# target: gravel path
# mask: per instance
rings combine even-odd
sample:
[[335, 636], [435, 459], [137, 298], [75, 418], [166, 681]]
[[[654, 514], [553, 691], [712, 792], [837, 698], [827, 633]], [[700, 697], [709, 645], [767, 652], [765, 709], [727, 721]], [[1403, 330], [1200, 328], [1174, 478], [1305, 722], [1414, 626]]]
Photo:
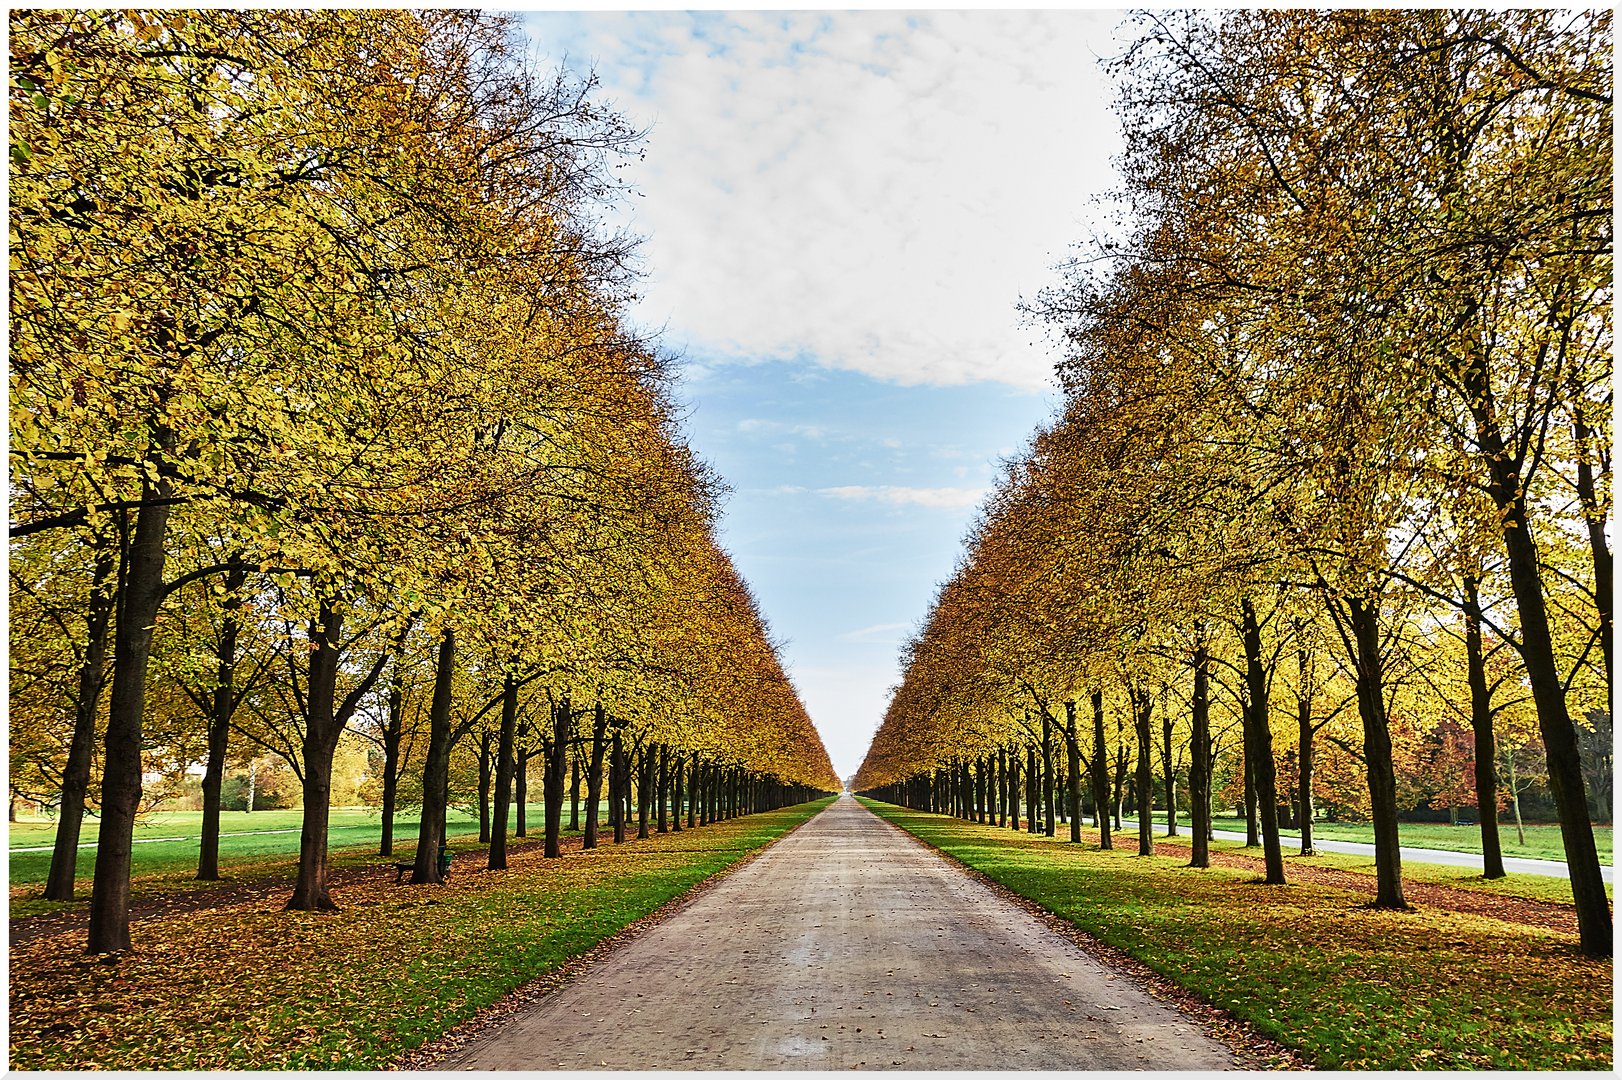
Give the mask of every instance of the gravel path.
[[854, 1067], [928, 1069], [1211, 1069], [1235, 1067], [1231, 1054], [1190, 1022], [934, 853], [845, 797], [685, 908], [437, 1066], [443, 1069], [841, 1069]]

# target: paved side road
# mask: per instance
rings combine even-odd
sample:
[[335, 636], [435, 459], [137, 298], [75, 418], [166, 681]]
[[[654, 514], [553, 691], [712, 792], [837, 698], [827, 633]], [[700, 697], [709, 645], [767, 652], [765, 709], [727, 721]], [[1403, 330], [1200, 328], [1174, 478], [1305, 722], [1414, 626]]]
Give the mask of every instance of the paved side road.
[[[1399, 846], [1401, 861], [1474, 868], [1479, 871], [1485, 867], [1481, 853], [1460, 852], [1417, 847]], [[1507, 873], [1538, 876], [1569, 878], [1569, 868], [1565, 862], [1559, 861], [1505, 856], [1503, 862]], [[1324, 851], [1362, 855], [1373, 857], [1375, 852], [1374, 844], [1315, 837], [1314, 846]], [[1215, 829], [1213, 835], [1220, 839], [1244, 841], [1245, 833]], [[1300, 837], [1281, 834], [1281, 843], [1284, 848], [1300, 849]], [[1601, 865], [1602, 880], [1608, 883], [1613, 882], [1613, 867]], [[1129, 830], [1136, 832], [1136, 819], [1123, 819]], [[1156, 838], [1164, 835], [1164, 824], [1157, 823]], [[1182, 826], [1186, 839], [1187, 827], [1186, 820]]]
[[443, 1063], [443, 1069], [1000, 1069], [1216, 1069], [1236, 1067], [1230, 1053], [1190, 1022], [946, 861], [845, 797], [693, 903]]
[[[1399, 846], [1400, 859], [1405, 863], [1411, 862], [1472, 868], [1480, 872], [1484, 867], [1483, 857], [1480, 853], [1458, 852], [1436, 849]], [[1507, 873], [1570, 879], [1566, 862], [1559, 861], [1506, 856], [1502, 859]], [[1374, 856], [1376, 847], [1371, 843], [1314, 838], [1314, 846], [1325, 851]], [[1300, 849], [1300, 837], [1280, 836], [1283, 847]], [[1245, 833], [1219, 831], [1215, 834], [1224, 839], [1245, 840]], [[1613, 879], [1613, 867], [1601, 865], [1602, 880], [1610, 883]]]

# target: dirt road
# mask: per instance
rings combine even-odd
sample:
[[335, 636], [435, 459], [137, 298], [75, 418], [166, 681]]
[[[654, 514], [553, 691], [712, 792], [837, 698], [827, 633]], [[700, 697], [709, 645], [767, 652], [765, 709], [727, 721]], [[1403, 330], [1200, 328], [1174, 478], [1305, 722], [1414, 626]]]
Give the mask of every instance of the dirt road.
[[841, 1069], [853, 1067], [931, 1069], [1208, 1069], [1234, 1067], [1231, 1055], [1192, 1024], [933, 853], [846, 797], [679, 912], [516, 1017], [487, 1033], [438, 1066], [445, 1069]]

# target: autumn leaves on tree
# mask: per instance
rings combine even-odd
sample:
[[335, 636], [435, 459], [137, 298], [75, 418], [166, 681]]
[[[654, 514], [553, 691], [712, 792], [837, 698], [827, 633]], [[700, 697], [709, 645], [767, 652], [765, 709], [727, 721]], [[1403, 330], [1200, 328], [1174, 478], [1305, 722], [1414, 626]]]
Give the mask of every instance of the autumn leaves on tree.
[[[1278, 839], [1280, 806], [1310, 828], [1315, 769], [1355, 770], [1375, 832], [1379, 905], [1404, 907], [1397, 837], [1400, 780], [1467, 727], [1489, 876], [1501, 876], [1495, 735], [1542, 743], [1587, 953], [1610, 955], [1612, 924], [1593, 839], [1578, 740], [1611, 713], [1610, 499], [1612, 208], [1610, 13], [1435, 12], [1255, 12], [1140, 16], [1138, 40], [1116, 66], [1126, 141], [1122, 227], [1068, 264], [1065, 282], [1028, 305], [1062, 342], [1063, 412], [1007, 470], [909, 654], [907, 671], [856, 784], [902, 802], [961, 811], [974, 806], [949, 780], [970, 767], [1017, 775], [1020, 746], [1046, 746], [1050, 720], [1091, 700], [1127, 719], [1116, 760], [1133, 754], [1144, 851], [1154, 756], [1150, 710], [1175, 710], [1189, 756], [1195, 865], [1202, 865], [1218, 756], [1241, 765], [1271, 883], [1285, 880]], [[1066, 738], [1072, 792], [1090, 769], [1092, 802], [1102, 817], [1122, 798], [1101, 718], [1091, 740]], [[998, 781], [990, 805], [1018, 820], [1020, 786]], [[1279, 781], [1281, 759], [1294, 775], [1295, 799]], [[1164, 773], [1173, 775], [1171, 739], [1159, 749]]]
[[[12, 778], [62, 801], [51, 897], [72, 896], [75, 846], [86, 805], [100, 807], [90, 950], [128, 949], [130, 845], [146, 772], [189, 740], [205, 763], [205, 811], [216, 830], [224, 764], [244, 740], [287, 760], [303, 784], [304, 828], [292, 908], [329, 908], [325, 853], [334, 753], [348, 730], [372, 729], [398, 784], [405, 700], [427, 700], [416, 880], [438, 880], [451, 752], [474, 731], [488, 732], [495, 760], [491, 866], [501, 864], [513, 783], [530, 755], [545, 765], [547, 854], [555, 854], [565, 769], [577, 751], [602, 762], [605, 725], [613, 731], [613, 798], [629, 800], [632, 773], [703, 783], [715, 813], [764, 808], [836, 786], [825, 752], [777, 660], [759, 612], [713, 536], [718, 483], [681, 443], [660, 357], [625, 329], [630, 242], [602, 226], [618, 158], [636, 152], [636, 134], [595, 102], [590, 80], [535, 78], [520, 61], [504, 19], [475, 12], [33, 12], [11, 17]], [[219, 873], [207, 841], [200, 877]]]

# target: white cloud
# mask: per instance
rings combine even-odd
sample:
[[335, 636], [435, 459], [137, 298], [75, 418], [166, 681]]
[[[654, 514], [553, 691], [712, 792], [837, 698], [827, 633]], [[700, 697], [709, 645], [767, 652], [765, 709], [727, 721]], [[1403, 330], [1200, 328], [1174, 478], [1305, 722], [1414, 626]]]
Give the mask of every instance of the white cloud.
[[893, 485], [848, 485], [815, 489], [817, 495], [849, 501], [876, 501], [899, 505], [919, 505], [933, 508], [960, 509], [976, 506], [985, 494], [986, 488], [934, 487], [913, 487]]
[[911, 629], [911, 623], [882, 623], [842, 633], [839, 638], [847, 641], [869, 643], [878, 643], [890, 645], [898, 644], [902, 638], [894, 632]]
[[755, 433], [796, 435], [816, 441], [820, 441], [827, 437], [827, 429], [819, 425], [807, 424], [792, 424], [757, 418], [746, 418], [737, 423], [736, 428], [740, 433], [751, 434]]
[[[998, 381], [1033, 389], [1048, 382], [1052, 358], [1019, 323], [1014, 303], [1051, 280], [1050, 268], [1083, 232], [1091, 196], [1114, 184], [1108, 157], [1119, 148], [1108, 86], [1093, 57], [1116, 49], [1109, 35], [1117, 15], [1098, 11], [842, 12], [838, 13], [672, 12], [586, 16], [587, 52], [598, 60], [609, 100], [650, 130], [645, 161], [630, 171], [638, 190], [631, 226], [649, 237], [644, 253], [650, 272], [640, 316], [647, 325], [668, 325], [668, 344], [737, 362], [803, 357], [902, 384]], [[538, 36], [551, 24], [536, 16]]]

